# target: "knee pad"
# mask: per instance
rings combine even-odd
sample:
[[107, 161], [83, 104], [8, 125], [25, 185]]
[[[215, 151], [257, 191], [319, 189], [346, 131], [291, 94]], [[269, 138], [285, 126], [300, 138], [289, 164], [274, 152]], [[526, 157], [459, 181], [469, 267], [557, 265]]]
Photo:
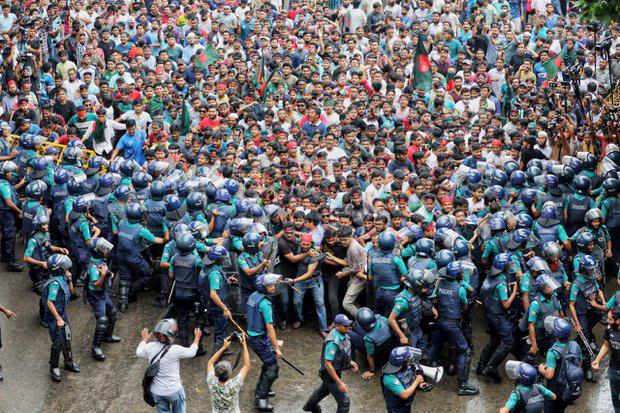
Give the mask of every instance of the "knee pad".
[[102, 328], [100, 329], [105, 330], [108, 328], [109, 324], [109, 319], [106, 317], [101, 317], [97, 319], [97, 328]]
[[267, 366], [265, 374], [269, 379], [276, 380], [278, 377], [279, 367], [278, 363]]

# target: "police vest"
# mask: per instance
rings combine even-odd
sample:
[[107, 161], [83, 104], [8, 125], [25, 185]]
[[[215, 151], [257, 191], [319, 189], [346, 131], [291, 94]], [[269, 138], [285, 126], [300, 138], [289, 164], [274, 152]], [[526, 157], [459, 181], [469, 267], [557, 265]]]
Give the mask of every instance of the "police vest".
[[[382, 392], [386, 403], [387, 410], [390, 411], [410, 407], [414, 399], [415, 392], [408, 398], [404, 400], [399, 397], [399, 395], [395, 394], [384, 385], [383, 379], [385, 375], [382, 375], [380, 380]], [[393, 375], [401, 384], [406, 389], [411, 386], [415, 378], [414, 374], [410, 368], [406, 368], [405, 370], [402, 370]]]
[[376, 326], [372, 330], [365, 335], [378, 347], [387, 342], [391, 337], [391, 327], [387, 318], [378, 314], [376, 317]]
[[420, 297], [416, 295], [412, 295], [405, 291], [403, 291], [398, 294], [396, 298], [401, 298], [405, 300], [407, 304], [407, 308], [404, 314], [402, 313], [400, 314], [404, 315], [405, 319], [410, 330], [412, 331], [416, 329], [420, 326], [422, 315], [422, 301]]
[[351, 342], [349, 336], [345, 334], [344, 339], [337, 337], [335, 328], [334, 330], [333, 328], [324, 340], [322, 348], [321, 359], [320, 376], [327, 375], [325, 364], [325, 349], [329, 342], [333, 342], [337, 347], [336, 354], [331, 362], [334, 369], [338, 374], [342, 371], [350, 368], [351, 358]]
[[548, 337], [552, 335], [544, 327], [544, 321], [547, 316], [559, 316], [558, 308], [560, 308], [558, 300], [554, 293], [550, 301], [545, 300], [540, 296], [535, 298], [531, 302], [538, 301], [540, 310], [539, 315], [539, 319], [535, 322], [536, 334], [539, 337]]
[[492, 296], [495, 289], [498, 285], [505, 282], [505, 280], [499, 276], [495, 277], [496, 278], [487, 277], [483, 283], [480, 292], [480, 296], [485, 307], [485, 312], [489, 314], [496, 315], [501, 315], [505, 313], [505, 311], [500, 300], [495, 300]]
[[[48, 250], [51, 246], [49, 233], [42, 234], [41, 232], [34, 234], [32, 238], [35, 242], [35, 246], [31, 258], [37, 260], [46, 262], [49, 256]], [[28, 263], [28, 266], [32, 268], [41, 268], [33, 263]]]
[[230, 286], [227, 278], [223, 270], [220, 266], [213, 264], [211, 265], [205, 266], [201, 272], [200, 279], [202, 284], [202, 291], [208, 295], [210, 291], [210, 282], [209, 278], [211, 272], [216, 271], [220, 276], [222, 281], [219, 289], [216, 293], [222, 302], [226, 303], [229, 293]]
[[578, 315], [582, 315], [587, 313], [591, 307], [589, 303], [590, 297], [594, 296], [596, 297], [598, 290], [597, 286], [593, 280], [588, 280], [584, 281], [580, 279], [576, 279], [574, 282], [578, 287], [578, 291], [575, 302], [575, 310]]
[[[19, 198], [13, 186], [7, 181], [3, 179], [0, 179], [0, 184], [4, 184], [8, 186], [10, 190], [10, 197], [12, 202], [17, 206], [19, 205]], [[5, 202], [3, 197], [0, 197], [0, 210], [10, 210], [10, 209]]]
[[114, 222], [119, 223], [124, 219], [125, 219], [125, 211], [123, 206], [115, 202], [108, 205], [109, 215], [110, 220], [114, 220]]
[[148, 198], [149, 200], [150, 192], [148, 188], [143, 188], [143, 189], [136, 191], [135, 195], [137, 200], [140, 202], [145, 202]]
[[138, 234], [143, 227], [141, 224], [134, 224], [130, 227], [125, 219], [119, 224], [118, 231], [118, 235], [117, 252], [127, 255], [135, 255], [136, 252], [142, 251], [144, 246], [140, 239], [141, 239]]
[[460, 283], [456, 282], [450, 282], [440, 278], [437, 288], [438, 305], [437, 309], [440, 319], [449, 320], [459, 320], [462, 314], [462, 310], [459, 295]]
[[568, 203], [568, 207], [567, 224], [572, 225], [579, 224], [583, 224], [586, 214], [589, 209], [590, 205], [590, 198], [586, 197], [579, 199], [569, 194], [566, 201]]
[[65, 221], [64, 216], [64, 202], [68, 196], [68, 192], [66, 188], [66, 184], [61, 185], [54, 185], [51, 189], [50, 195], [51, 199], [53, 212], [52, 216], [57, 220], [59, 224], [64, 225]]
[[215, 216], [213, 229], [210, 235], [213, 239], [221, 236], [226, 226], [226, 224], [233, 212], [233, 206], [221, 203], [215, 203], [212, 210], [216, 210], [220, 213]]
[[400, 285], [400, 274], [397, 266], [394, 262], [395, 255], [391, 252], [387, 253], [380, 252], [371, 256], [370, 263], [374, 279], [374, 287], [392, 287]]
[[619, 199], [617, 196], [614, 200], [610, 208], [608, 204], [606, 221], [605, 223], [608, 229], [612, 230], [620, 228], [620, 204]]
[[86, 273], [87, 274], [87, 278], [84, 283], [88, 293], [94, 294], [95, 293], [100, 293], [106, 290], [104, 284], [98, 287], [94, 287], [94, 285], [93, 284], [94, 289], [91, 289], [90, 280], [90, 268], [95, 267], [98, 271], [106, 264], [102, 261], [91, 261], [88, 267], [88, 269]]
[[60, 316], [63, 316], [69, 304], [70, 298], [70, 288], [64, 277], [60, 276], [55, 277], [51, 278], [44, 284], [40, 298], [40, 302], [44, 309], [44, 314], [51, 319], [53, 317], [46, 303], [49, 293], [49, 289], [52, 283], [57, 283], [60, 287], [61, 290], [52, 303]]
[[[253, 290], [257, 289], [256, 283], [258, 279], [262, 272], [254, 274], [253, 276], [249, 276], [241, 269], [239, 269], [240, 279], [240, 283], [241, 287], [246, 289]], [[242, 252], [239, 257], [241, 260], [245, 261], [249, 268], [255, 267], [263, 261], [262, 254], [258, 253], [253, 257], [246, 252]]]
[[539, 385], [535, 384], [529, 389], [518, 389], [515, 391], [519, 394], [519, 399], [518, 408], [513, 412], [526, 413], [542, 413], [544, 405], [544, 396], [541, 389]]
[[82, 193], [90, 193], [94, 192], [98, 184], [99, 179], [99, 175], [98, 174], [95, 174], [88, 176], [86, 180], [84, 180], [81, 184], [81, 186], [84, 192]]
[[37, 214], [37, 211], [40, 205], [37, 201], [32, 200], [28, 200], [23, 206], [22, 213], [22, 224], [21, 233], [27, 237], [31, 235], [34, 231], [33, 221]]
[[101, 229], [107, 229], [109, 226], [108, 219], [109, 221], [109, 210], [108, 208], [110, 196], [112, 195], [108, 194], [103, 196], [95, 198], [90, 206], [90, 212], [93, 217], [97, 220], [97, 226]]
[[72, 248], [86, 248], [86, 241], [83, 236], [80, 230], [80, 226], [81, 226], [83, 222], [87, 222], [85, 216], [81, 214], [70, 224], [69, 238]]
[[193, 252], [185, 255], [175, 254], [171, 260], [171, 265], [174, 269], [174, 278], [176, 281], [176, 288], [190, 290], [194, 290], [198, 288], [198, 267], [196, 263], [198, 258], [196, 253]]
[[545, 202], [553, 202], [556, 206], [558, 211], [559, 221], [561, 223], [563, 223], [564, 219], [563, 210], [564, 212], [564, 205], [566, 201], [566, 197], [563, 193], [561, 196], [555, 196], [551, 194], [548, 194], [545, 200]]
[[548, 226], [542, 225], [540, 218], [537, 222], [536, 230], [536, 234], [541, 241], [541, 245], [547, 242], [557, 242], [559, 238], [558, 237], [559, 222]]
[[551, 276], [562, 286], [564, 282], [564, 274], [565, 276], [564, 268], [563, 264], [560, 262], [558, 262], [558, 268], [555, 270], [551, 270], [550, 274], [549, 275]]
[[410, 269], [417, 269], [421, 270], [428, 269], [433, 259], [429, 258], [419, 258], [414, 256], [410, 259], [408, 264]]
[[248, 297], [247, 306], [247, 329], [250, 331], [261, 334], [261, 335], [266, 333], [266, 326], [265, 321], [262, 314], [259, 309], [259, 305], [262, 300], [267, 298], [263, 293], [256, 291]]
[[156, 236], [163, 236], [163, 232], [164, 220], [166, 210], [164, 200], [159, 200], [147, 199], [144, 204], [146, 211], [146, 223], [149, 230]]

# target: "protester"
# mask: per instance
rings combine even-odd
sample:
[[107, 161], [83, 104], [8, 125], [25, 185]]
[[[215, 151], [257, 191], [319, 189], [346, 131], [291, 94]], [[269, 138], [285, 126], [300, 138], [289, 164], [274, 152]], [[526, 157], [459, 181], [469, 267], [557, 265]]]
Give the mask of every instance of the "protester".
[[232, 342], [232, 335], [226, 338], [223, 345], [213, 356], [207, 363], [207, 380], [213, 413], [240, 413], [239, 400], [239, 393], [250, 369], [250, 359], [245, 334], [238, 335], [242, 347], [243, 357], [243, 365], [236, 376], [232, 378], [232, 367], [229, 361], [225, 360], [219, 361], [223, 354], [230, 346]]

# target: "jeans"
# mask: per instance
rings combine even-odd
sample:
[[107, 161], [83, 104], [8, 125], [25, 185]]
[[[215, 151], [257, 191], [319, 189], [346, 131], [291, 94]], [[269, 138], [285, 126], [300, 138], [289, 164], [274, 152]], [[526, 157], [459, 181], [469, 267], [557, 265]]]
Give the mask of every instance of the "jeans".
[[611, 367], [608, 369], [608, 373], [610, 385], [610, 391], [614, 408], [615, 413], [620, 413], [620, 369], [615, 369]]
[[341, 279], [333, 275], [328, 277], [324, 280], [325, 286], [327, 290], [327, 299], [328, 317], [329, 323], [330, 325], [334, 318], [340, 311], [339, 289], [340, 287]]
[[363, 292], [366, 285], [364, 282], [360, 282], [356, 280], [357, 281], [350, 281], [344, 298], [342, 302], [342, 305], [345, 311], [347, 311], [351, 316], [355, 318], [357, 314], [358, 308], [355, 304], [355, 301], [362, 292]]
[[303, 322], [303, 311], [302, 307], [303, 303], [303, 299], [307, 290], [311, 291], [315, 305], [321, 331], [328, 331], [326, 315], [326, 310], [324, 302], [324, 286], [322, 277], [311, 278], [311, 279], [296, 283], [295, 282], [295, 287], [300, 290], [300, 293], [296, 292], [295, 291], [293, 299], [296, 315], [298, 320]]
[[184, 389], [181, 389], [179, 392], [170, 396], [160, 396], [153, 393], [153, 398], [156, 404], [156, 413], [185, 413], [186, 409], [186, 397]]

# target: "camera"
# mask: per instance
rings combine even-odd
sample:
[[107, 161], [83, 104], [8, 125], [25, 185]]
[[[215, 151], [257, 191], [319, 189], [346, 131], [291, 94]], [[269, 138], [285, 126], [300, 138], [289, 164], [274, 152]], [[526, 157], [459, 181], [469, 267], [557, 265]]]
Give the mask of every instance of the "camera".
[[240, 343], [242, 341], [242, 337], [241, 333], [237, 332], [233, 332], [230, 336], [231, 340], [231, 342], [236, 342]]

